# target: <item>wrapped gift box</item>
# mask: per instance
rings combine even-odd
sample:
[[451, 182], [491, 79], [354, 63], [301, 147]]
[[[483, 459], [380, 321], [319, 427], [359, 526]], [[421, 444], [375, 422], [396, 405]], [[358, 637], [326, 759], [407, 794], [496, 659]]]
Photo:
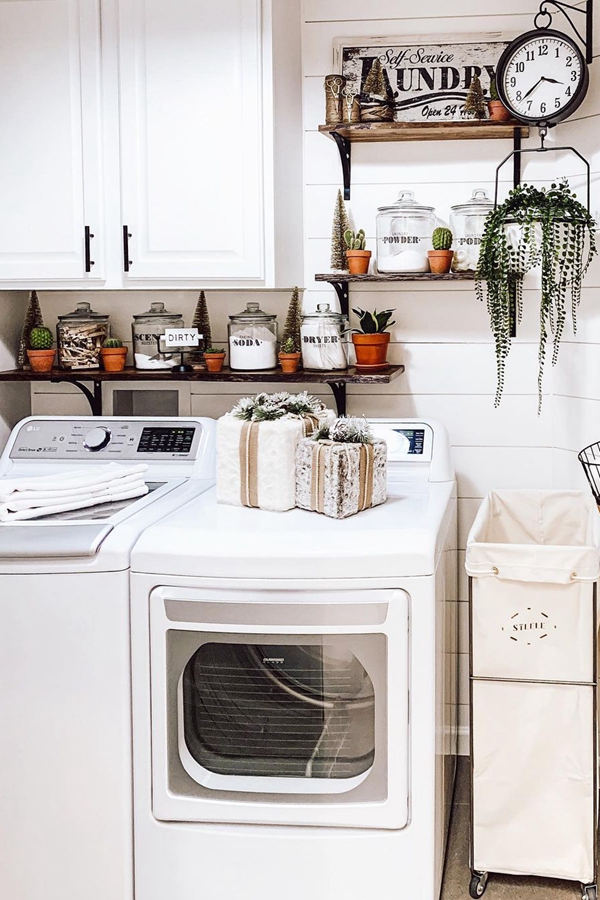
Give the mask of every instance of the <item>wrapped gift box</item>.
[[374, 440], [368, 443], [350, 443], [328, 440], [303, 439], [299, 442], [296, 454], [296, 506], [308, 510], [313, 510], [334, 518], [345, 518], [368, 508], [381, 504], [386, 501], [387, 447], [385, 441]]
[[[291, 397], [290, 403], [294, 404], [294, 397], [307, 395], [259, 395], [259, 398], [267, 398], [262, 405], [257, 399], [241, 401], [233, 412], [221, 417], [217, 424], [217, 501], [224, 504], [253, 507], [273, 511], [284, 511], [295, 507], [295, 459], [297, 443], [311, 433], [322, 423], [334, 419], [334, 413], [312, 398], [307, 398], [307, 403], [313, 406], [312, 412], [287, 413], [275, 419], [255, 420], [264, 409], [277, 404], [279, 397]], [[248, 411], [248, 418], [241, 418]]]

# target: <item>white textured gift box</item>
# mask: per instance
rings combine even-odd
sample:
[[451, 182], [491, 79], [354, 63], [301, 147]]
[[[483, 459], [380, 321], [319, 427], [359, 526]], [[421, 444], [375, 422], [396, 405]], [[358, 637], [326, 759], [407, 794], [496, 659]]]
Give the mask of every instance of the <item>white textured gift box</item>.
[[217, 501], [224, 504], [253, 507], [274, 511], [284, 511], [295, 507], [295, 458], [297, 445], [300, 440], [313, 432], [320, 422], [334, 418], [333, 411], [325, 410], [321, 414], [300, 416], [289, 414], [273, 421], [253, 422], [245, 421], [229, 413], [219, 419], [217, 425]]
[[386, 499], [387, 455], [387, 445], [385, 441], [375, 441], [371, 443], [349, 443], [326, 440], [320, 441], [305, 439], [298, 444], [296, 455], [296, 506], [308, 510], [313, 510], [334, 518], [345, 518], [368, 508], [382, 504]]

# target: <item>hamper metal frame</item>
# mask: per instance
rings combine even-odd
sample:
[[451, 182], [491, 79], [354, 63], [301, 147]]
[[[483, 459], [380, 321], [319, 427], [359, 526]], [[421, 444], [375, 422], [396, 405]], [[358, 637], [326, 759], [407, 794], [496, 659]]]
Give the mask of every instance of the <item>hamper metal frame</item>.
[[[594, 824], [593, 843], [593, 854], [594, 866], [593, 881], [582, 885], [582, 900], [597, 900], [598, 860], [598, 730], [599, 715], [598, 704], [598, 610], [597, 606], [598, 596], [597, 582], [592, 582], [592, 627], [593, 631], [592, 660], [592, 681], [557, 681], [546, 679], [519, 679], [482, 676], [473, 676], [473, 576], [468, 577], [469, 627], [469, 717], [470, 785], [469, 868], [471, 873], [470, 896], [474, 898], [483, 896], [487, 886], [489, 873], [474, 869], [474, 738], [473, 715], [473, 681], [533, 684], [563, 684], [584, 687], [592, 687], [593, 704], [593, 820]], [[596, 464], [600, 468], [600, 454]], [[591, 445], [595, 447], [600, 451], [600, 445]]]

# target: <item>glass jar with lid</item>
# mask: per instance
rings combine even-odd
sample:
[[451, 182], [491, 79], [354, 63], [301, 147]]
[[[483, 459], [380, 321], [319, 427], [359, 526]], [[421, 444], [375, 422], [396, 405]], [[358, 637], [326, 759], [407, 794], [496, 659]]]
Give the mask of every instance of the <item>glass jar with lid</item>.
[[153, 301], [147, 311], [133, 316], [132, 332], [135, 366], [139, 369], [170, 369], [177, 364], [181, 353], [168, 351], [164, 341], [164, 335], [167, 328], [184, 328], [183, 316], [179, 313], [173, 313], [165, 309], [164, 303], [160, 301]]
[[347, 351], [346, 336], [348, 329], [348, 322], [345, 316], [332, 310], [329, 303], [319, 303], [316, 311], [302, 316], [301, 334], [302, 361], [304, 369], [326, 371], [347, 369]]
[[245, 309], [239, 313], [229, 316], [230, 322], [228, 326], [229, 350], [229, 365], [232, 370], [245, 371], [263, 370], [275, 368], [277, 363], [276, 345], [277, 341], [277, 328], [276, 315], [267, 313], [261, 310], [259, 302], [248, 302]]
[[92, 310], [89, 302], [79, 302], [73, 312], [58, 316], [57, 335], [58, 359], [60, 367], [66, 369], [95, 369], [100, 367], [100, 351], [105, 340], [109, 335], [109, 316]]
[[394, 204], [378, 208], [377, 223], [377, 271], [381, 273], [429, 272], [428, 251], [432, 249], [432, 233], [439, 223], [433, 207], [421, 205], [416, 202], [413, 191], [403, 190]]
[[489, 212], [493, 210], [494, 205], [484, 189], [474, 189], [470, 200], [466, 203], [453, 206], [451, 213], [450, 224], [454, 237], [454, 245], [455, 251], [452, 266], [453, 271], [475, 271], [478, 263], [481, 242], [485, 227], [485, 222]]

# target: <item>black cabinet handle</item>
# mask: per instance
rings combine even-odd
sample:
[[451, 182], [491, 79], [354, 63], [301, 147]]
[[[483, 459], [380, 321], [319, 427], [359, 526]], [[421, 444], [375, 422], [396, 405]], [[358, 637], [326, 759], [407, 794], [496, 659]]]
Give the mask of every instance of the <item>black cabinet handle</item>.
[[85, 272], [87, 273], [91, 272], [91, 267], [96, 263], [91, 258], [91, 241], [94, 237], [94, 233], [91, 233], [90, 227], [86, 225], [84, 229], [84, 244], [85, 266]]
[[128, 229], [128, 225], [123, 225], [123, 251], [124, 271], [129, 272], [130, 267], [133, 263], [129, 258], [129, 240], [132, 236]]

